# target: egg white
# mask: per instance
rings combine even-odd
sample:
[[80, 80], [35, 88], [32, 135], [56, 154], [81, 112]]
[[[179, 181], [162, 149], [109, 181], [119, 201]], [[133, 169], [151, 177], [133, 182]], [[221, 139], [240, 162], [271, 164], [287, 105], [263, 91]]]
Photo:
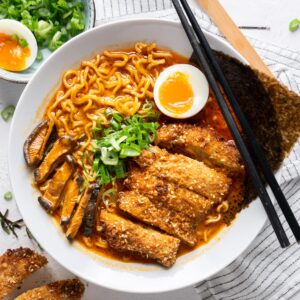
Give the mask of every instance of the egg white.
[[38, 48], [36, 40], [32, 32], [23, 24], [22, 23], [15, 20], [7, 19], [4, 19], [0, 20], [0, 32], [9, 35], [17, 34], [21, 39], [25, 39], [27, 41], [29, 49], [30, 49], [30, 55], [26, 60], [25, 66], [23, 70], [24, 70], [31, 66], [35, 60], [37, 55]]
[[[183, 119], [191, 117], [195, 115], [202, 110], [206, 103], [208, 99], [209, 93], [209, 85], [205, 76], [199, 69], [191, 65], [187, 64], [177, 64], [169, 67], [165, 69], [161, 72], [156, 81], [154, 87], [154, 99], [157, 106], [160, 111], [164, 114], [170, 117], [179, 119]], [[193, 91], [194, 96], [193, 103], [192, 107], [187, 111], [183, 113], [177, 114], [171, 112], [162, 106], [161, 102], [159, 98], [159, 91], [161, 86], [169, 77], [173, 75], [178, 72], [182, 73], [186, 75]]]

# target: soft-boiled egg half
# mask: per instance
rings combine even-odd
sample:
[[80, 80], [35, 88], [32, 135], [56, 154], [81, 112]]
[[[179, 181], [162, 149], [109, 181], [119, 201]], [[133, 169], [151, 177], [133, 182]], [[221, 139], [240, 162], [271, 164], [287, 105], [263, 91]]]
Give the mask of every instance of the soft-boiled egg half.
[[18, 72], [26, 69], [32, 65], [36, 58], [38, 49], [36, 40], [33, 34], [26, 26], [19, 22], [15, 20], [6, 19], [2, 19], [0, 22], [0, 68], [10, 71]]
[[209, 86], [205, 76], [199, 69], [191, 65], [185, 64], [176, 64], [164, 69], [164, 71], [160, 73], [155, 83], [154, 90], [154, 100], [159, 110], [164, 114], [170, 117], [175, 118], [182, 119], [191, 117], [198, 113], [206, 104], [209, 94]]

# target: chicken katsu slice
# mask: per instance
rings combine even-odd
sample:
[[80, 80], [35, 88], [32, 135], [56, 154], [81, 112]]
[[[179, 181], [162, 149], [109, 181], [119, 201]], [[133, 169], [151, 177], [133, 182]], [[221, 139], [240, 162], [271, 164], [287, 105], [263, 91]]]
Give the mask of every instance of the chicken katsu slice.
[[168, 207], [187, 216], [191, 219], [201, 221], [205, 216], [214, 204], [214, 201], [213, 201], [185, 188], [180, 187], [173, 183], [159, 178], [139, 168], [132, 168], [129, 173], [127, 179], [124, 181], [127, 188], [147, 197], [158, 207]]
[[216, 131], [211, 128], [205, 128], [188, 124], [181, 124], [171, 124], [162, 126], [158, 131], [157, 143], [160, 147], [186, 155], [194, 159], [205, 162], [209, 166], [219, 169], [231, 176], [240, 174], [244, 167], [242, 163], [240, 154], [233, 141], [225, 141], [218, 135]]
[[14, 250], [8, 249], [0, 258], [0, 300], [7, 295], [20, 285], [26, 277], [35, 272], [42, 267], [47, 264], [47, 259], [43, 256], [35, 252], [28, 248], [22, 248], [12, 249]]
[[41, 287], [30, 290], [18, 296], [15, 300], [79, 300], [82, 298], [85, 288], [83, 284], [80, 280], [76, 279], [71, 279], [69, 280], [63, 280], [54, 282]]
[[113, 214], [103, 210], [100, 216], [101, 223], [104, 229], [104, 233], [107, 241], [110, 247], [118, 251], [123, 251], [135, 254], [145, 258], [154, 260], [166, 267], [170, 267], [175, 263], [178, 250], [180, 244], [180, 240], [176, 238], [149, 228], [146, 228], [141, 225], [134, 223], [115, 214]]
[[180, 154], [170, 154], [165, 150], [155, 146], [150, 148], [149, 150], [143, 150], [140, 156], [134, 159], [141, 167], [146, 169], [149, 173], [183, 187], [195, 192], [216, 202], [218, 202], [224, 199], [228, 192], [232, 181], [228, 176], [207, 166], [203, 163]]
[[157, 207], [146, 197], [139, 194], [134, 191], [128, 191], [126, 192], [120, 193], [118, 201], [119, 208], [132, 216], [137, 219], [145, 223], [158, 228], [165, 232], [178, 238], [190, 246], [194, 246], [197, 240], [196, 239], [195, 231], [196, 227], [196, 222], [192, 220], [182, 213], [173, 210], [165, 207]]

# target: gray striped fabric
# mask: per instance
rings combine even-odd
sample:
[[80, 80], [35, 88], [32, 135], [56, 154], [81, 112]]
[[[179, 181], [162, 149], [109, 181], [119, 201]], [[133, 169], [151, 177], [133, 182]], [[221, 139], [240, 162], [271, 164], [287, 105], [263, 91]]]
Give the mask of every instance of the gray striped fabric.
[[[196, 285], [195, 289], [199, 295], [200, 299], [236, 300], [275, 299], [289, 299], [300, 290], [300, 251], [296, 243], [284, 251], [280, 248], [269, 222], [268, 222], [248, 250], [221, 272], [209, 279]], [[137, 15], [141, 17], [153, 17], [178, 19], [169, 0], [101, 0], [97, 3], [98, 13], [97, 18], [99, 23], [106, 22], [112, 19], [133, 17]], [[291, 89], [300, 94], [300, 54], [250, 38], [250, 41], [279, 80], [286, 84]], [[300, 219], [300, 180], [296, 178], [300, 177], [300, 143], [298, 143], [293, 150], [289, 157], [285, 160], [282, 175], [282, 188], [290, 204], [298, 219]], [[195, 13], [202, 27], [214, 34], [222, 35], [203, 12], [198, 9]], [[278, 210], [289, 237], [293, 240], [292, 234], [282, 217], [282, 213]]]

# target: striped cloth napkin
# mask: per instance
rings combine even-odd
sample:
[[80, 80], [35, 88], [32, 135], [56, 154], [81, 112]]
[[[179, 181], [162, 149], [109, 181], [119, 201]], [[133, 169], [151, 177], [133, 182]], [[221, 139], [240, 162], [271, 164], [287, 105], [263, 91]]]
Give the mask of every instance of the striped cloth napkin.
[[[300, 290], [300, 255], [299, 246], [294, 242], [286, 251], [280, 248], [269, 222], [267, 222], [264, 228], [249, 248], [238, 258], [225, 269], [209, 279], [196, 285], [195, 288], [200, 298], [204, 300], [211, 299], [225, 300], [288, 299], [292, 298]], [[176, 20], [177, 16], [169, 0], [102, 0], [97, 2], [97, 16], [98, 24], [116, 19], [135, 17], [151, 17], [164, 18]], [[254, 39], [249, 40], [278, 79], [296, 92], [300, 94], [300, 57], [299, 53], [277, 47]], [[284, 163], [282, 175], [282, 188], [298, 220], [300, 219], [300, 143], [298, 143]], [[222, 36], [219, 31], [209, 18], [201, 10], [194, 10], [201, 26], [211, 33]], [[293, 240], [292, 234], [276, 204], [275, 206], [278, 211], [290, 239]]]

